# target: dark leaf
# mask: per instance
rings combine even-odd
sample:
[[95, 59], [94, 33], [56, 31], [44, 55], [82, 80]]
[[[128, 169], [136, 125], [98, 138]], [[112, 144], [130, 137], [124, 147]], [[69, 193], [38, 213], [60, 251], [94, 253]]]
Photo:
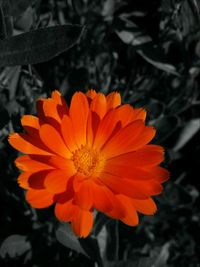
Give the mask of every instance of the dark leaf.
[[81, 35], [82, 31], [82, 27], [77, 25], [64, 25], [60, 26], [56, 26], [32, 31], [16, 36], [3, 40], [0, 44], [0, 67], [4, 66], [34, 64], [50, 60], [54, 57], [70, 48], [78, 41]]
[[147, 62], [159, 69], [172, 74], [179, 76], [179, 75], [176, 70], [176, 68], [172, 65], [168, 63], [160, 61], [159, 57], [155, 57], [157, 56], [153, 53], [153, 50], [151, 50], [151, 53], [148, 53], [146, 52], [150, 50], [145, 49], [145, 51], [139, 50], [137, 51], [139, 55], [143, 57]]
[[13, 25], [12, 26], [11, 16], [9, 10], [10, 10], [9, 3], [5, 1], [1, 2], [0, 3], [0, 39], [2, 40], [12, 35]]
[[[0, 119], [1, 117], [0, 122], [0, 130], [6, 126], [6, 123], [7, 125], [10, 119], [8, 111], [4, 108], [5, 107], [0, 106]], [[0, 99], [0, 105], [2, 104]], [[1, 97], [3, 95], [1, 94], [0, 94]]]
[[56, 231], [56, 237], [59, 242], [63, 245], [69, 248], [74, 250], [79, 253], [81, 253], [88, 257], [88, 255], [85, 251], [80, 243], [79, 239], [77, 238], [71, 229], [70, 225], [67, 223], [63, 223], [62, 222]]
[[0, 255], [3, 259], [4, 258], [8, 255], [11, 258], [15, 258], [15, 257], [23, 255], [26, 252], [31, 249], [31, 246], [29, 241], [27, 241], [27, 237], [26, 236], [18, 235], [11, 235], [5, 239], [1, 245], [0, 250]]
[[179, 121], [178, 117], [174, 116], [166, 116], [161, 118], [160, 118], [156, 120], [153, 124], [156, 127], [157, 131], [156, 142], [161, 143], [168, 138], [176, 131], [178, 126], [179, 126]]
[[26, 11], [26, 9], [37, 1], [38, 0], [2, 0], [5, 1], [9, 2], [11, 10], [11, 14], [14, 18], [18, 18], [22, 13]]

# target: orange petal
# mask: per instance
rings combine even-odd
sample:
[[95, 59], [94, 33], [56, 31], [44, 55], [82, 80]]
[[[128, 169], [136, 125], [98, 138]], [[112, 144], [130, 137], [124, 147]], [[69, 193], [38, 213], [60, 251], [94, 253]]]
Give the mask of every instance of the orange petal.
[[137, 182], [133, 181], [129, 179], [121, 178], [108, 173], [105, 173], [103, 172], [100, 179], [102, 182], [103, 183], [111, 189], [114, 193], [119, 194], [123, 194], [132, 198], [140, 199], [144, 199], [147, 198], [148, 195], [146, 195], [143, 189], [137, 186], [136, 188]]
[[124, 217], [125, 213], [125, 212], [124, 208], [116, 197], [109, 188], [108, 188], [102, 184], [102, 185], [97, 184], [96, 182], [92, 182], [92, 187], [94, 198], [94, 208], [101, 212], [105, 213], [106, 214], [111, 217], [119, 219], [119, 218]]
[[157, 208], [155, 202], [151, 199], [153, 198], [147, 198], [149, 199], [141, 200], [132, 199], [132, 202], [137, 211], [138, 211], [143, 214], [147, 215], [151, 215], [155, 213], [157, 210]]
[[77, 206], [72, 203], [72, 200], [70, 200], [64, 203], [56, 203], [55, 208], [55, 214], [58, 219], [58, 220], [67, 222], [71, 221], [74, 216], [75, 216], [79, 209]]
[[98, 93], [92, 100], [90, 106], [91, 111], [96, 112], [100, 119], [102, 119], [106, 113], [107, 109], [107, 104], [105, 95], [101, 93]]
[[97, 130], [99, 126], [100, 121], [100, 117], [97, 114], [97, 113], [90, 111], [88, 116], [87, 131], [87, 143], [89, 147], [90, 145], [90, 148], [93, 144], [94, 138], [96, 135]]
[[115, 165], [126, 168], [127, 167], [141, 167], [152, 166], [156, 165], [160, 163], [164, 160], [163, 153], [163, 151], [157, 151], [153, 148], [158, 146], [150, 145], [146, 145], [148, 146], [145, 146], [139, 150], [132, 152], [131, 152], [114, 157], [107, 160], [108, 165], [111, 164], [114, 168], [115, 166]]
[[91, 99], [93, 99], [96, 95], [97, 94], [95, 90], [91, 89], [92, 90], [88, 90], [86, 94], [87, 97]]
[[29, 183], [30, 188], [35, 189], [45, 189], [44, 182], [48, 173], [51, 171], [49, 170], [44, 170], [46, 171], [42, 171], [36, 172], [31, 174], [28, 180], [28, 185]]
[[131, 105], [127, 104], [123, 104], [125, 105], [120, 106], [116, 109], [118, 118], [121, 122], [122, 123], [122, 127], [124, 127], [130, 123], [136, 120], [142, 120], [144, 123], [146, 116], [146, 111], [144, 109], [140, 108], [138, 108], [134, 109]]
[[55, 130], [55, 128], [48, 124], [43, 124], [41, 127], [39, 132], [40, 134], [41, 139], [46, 146], [53, 152], [56, 154], [60, 155], [60, 156], [65, 158], [69, 158], [71, 157], [71, 153], [66, 146], [63, 140], [57, 130]]
[[74, 200], [77, 205], [82, 209], [86, 210], [90, 210], [93, 205], [93, 201], [94, 197], [92, 188], [91, 183], [90, 181], [86, 180], [82, 182], [78, 191], [76, 192]]
[[21, 123], [23, 127], [29, 135], [34, 136], [32, 137], [37, 136], [38, 136], [38, 131], [40, 126], [39, 123], [39, 119], [36, 117], [32, 115], [24, 115], [21, 120]]
[[114, 135], [110, 141], [104, 146], [103, 150], [107, 156], [109, 158], [126, 153], [133, 151], [135, 151], [145, 145], [149, 142], [151, 141], [155, 134], [155, 129], [154, 131], [153, 127], [148, 126], [144, 126], [143, 122], [140, 120], [136, 121], [135, 121], [119, 131], [115, 136]]
[[124, 128], [120, 129], [118, 133], [109, 140], [102, 149], [102, 150], [107, 156], [109, 158], [122, 154], [126, 153], [132, 150], [133, 150], [132, 145], [137, 137], [141, 135], [142, 129], [144, 132], [144, 127], [145, 127], [142, 121], [140, 120], [136, 121], [135, 121], [128, 125]]
[[76, 143], [76, 140], [74, 135], [74, 131], [71, 118], [69, 116], [65, 115], [62, 120], [61, 126], [61, 130], [63, 138], [66, 144], [70, 151], [74, 151], [74, 150], [78, 149], [78, 147]]
[[79, 210], [74, 216], [71, 225], [74, 232], [77, 236], [82, 237], [87, 237], [89, 234], [92, 228], [93, 224], [93, 217], [92, 213], [86, 210], [79, 209]]
[[20, 169], [24, 171], [35, 172], [43, 170], [53, 169], [53, 167], [49, 165], [36, 160], [33, 160], [30, 156], [24, 155], [19, 157], [15, 160], [15, 162], [16, 166]]
[[25, 189], [29, 189], [29, 182], [28, 184], [29, 178], [32, 173], [28, 172], [24, 172], [22, 173], [18, 176], [18, 182], [19, 186]]
[[65, 100], [62, 96], [60, 92], [57, 90], [56, 90], [52, 92], [52, 96], [51, 94], [53, 100], [58, 104], [57, 109], [58, 113], [60, 118], [62, 119], [64, 115], [68, 115], [69, 111], [68, 106]]
[[170, 176], [170, 175], [169, 171], [163, 168], [164, 167], [157, 166], [153, 166], [155, 167], [151, 167], [151, 168], [147, 170], [150, 172], [154, 175], [154, 178], [157, 182], [162, 183], [168, 180]]
[[[99, 149], [103, 146], [106, 142], [113, 134], [113, 132], [115, 132], [117, 126], [118, 126], [117, 122], [118, 122], [116, 115], [115, 117], [116, 111], [114, 110], [110, 110], [104, 117], [100, 123], [97, 131], [96, 134], [94, 141], [93, 147]], [[118, 129], [120, 126], [119, 124], [119, 126]]]
[[70, 169], [64, 171], [62, 170], [54, 170], [50, 171], [46, 177], [44, 182], [45, 186], [46, 189], [50, 192], [55, 194], [58, 193], [64, 192], [66, 189], [69, 178], [73, 176], [74, 174], [73, 169], [68, 168]]
[[44, 99], [43, 102], [43, 108], [44, 114], [48, 122], [49, 121], [51, 124], [52, 119], [59, 123], [61, 122], [61, 119], [58, 113], [57, 107], [58, 107], [57, 103], [52, 99]]
[[121, 105], [121, 97], [119, 93], [117, 92], [113, 92], [109, 94], [108, 94], [106, 98], [107, 100], [107, 110], [113, 109], [120, 105]]
[[45, 208], [53, 204], [54, 200], [54, 195], [50, 193], [46, 190], [37, 190], [29, 189], [26, 194], [26, 199], [29, 204], [34, 208]]
[[86, 143], [86, 134], [87, 122], [89, 110], [89, 106], [88, 101], [86, 97], [83, 93], [79, 92], [78, 92], [74, 94], [72, 98], [69, 113], [71, 118], [74, 131], [74, 135], [78, 146], [85, 145]]
[[114, 192], [119, 194], [123, 194], [131, 198], [140, 199], [145, 199], [150, 196], [153, 195], [157, 195], [161, 193], [162, 189], [163, 189], [161, 185], [153, 180], [137, 181], [124, 178], [121, 178], [108, 173], [102, 173], [101, 176], [101, 181], [105, 184]]
[[140, 108], [133, 108], [133, 119], [136, 120], [140, 120], [145, 121], [147, 113], [145, 110], [146, 109]]
[[40, 144], [39, 140], [34, 139], [34, 138], [22, 133], [23, 134], [14, 133], [10, 135], [8, 140], [10, 144], [11, 145], [16, 149], [22, 152], [23, 153], [27, 154], [46, 155], [51, 155], [53, 154], [48, 151], [47, 151], [44, 149], [40, 148]]
[[124, 163], [127, 165], [121, 165], [109, 163], [108, 160], [105, 167], [104, 166], [104, 171], [106, 172], [120, 177], [129, 179], [134, 180], [139, 180], [139, 181], [143, 180], [147, 180], [154, 179], [155, 177], [152, 173], [145, 169], [145, 170], [137, 168], [131, 165], [131, 162]]
[[123, 195], [117, 195], [116, 197], [118, 198], [124, 207], [125, 211], [125, 216], [119, 219], [122, 221], [126, 224], [130, 226], [133, 226], [138, 225], [139, 220], [138, 217], [136, 210], [132, 203], [132, 199], [129, 198]]
[[49, 165], [55, 168], [57, 168], [63, 170], [69, 170], [67, 169], [73, 170], [74, 173], [76, 171], [74, 165], [74, 164], [71, 160], [64, 158], [54, 155], [55, 156], [48, 157], [47, 162]]

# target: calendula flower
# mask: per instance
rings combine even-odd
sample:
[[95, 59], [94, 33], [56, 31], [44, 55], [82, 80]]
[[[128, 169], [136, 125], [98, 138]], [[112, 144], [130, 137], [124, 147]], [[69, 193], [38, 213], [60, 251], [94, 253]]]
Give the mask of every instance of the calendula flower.
[[55, 215], [61, 221], [71, 222], [72, 230], [80, 237], [87, 237], [93, 227], [93, 213], [95, 209], [113, 218], [118, 219], [128, 225], [133, 226], [138, 225], [138, 212], [148, 215], [154, 214], [157, 208], [151, 196], [160, 194], [163, 189], [161, 183], [168, 179], [168, 172], [159, 165], [163, 160], [163, 147], [149, 143], [156, 134], [154, 127], [145, 125], [146, 111], [141, 108], [134, 108], [127, 104], [121, 105], [120, 93], [114, 92], [107, 95], [90, 90], [85, 94], [77, 91], [73, 96], [69, 107], [58, 91], [53, 92], [51, 98], [38, 100], [37, 109], [38, 117], [26, 114], [22, 118], [21, 123], [25, 131], [24, 133], [14, 133], [10, 135], [9, 141], [12, 146], [26, 155], [21, 156], [16, 159], [16, 166], [23, 171], [18, 178], [19, 185], [27, 190], [26, 199], [33, 208], [45, 208], [55, 203]]

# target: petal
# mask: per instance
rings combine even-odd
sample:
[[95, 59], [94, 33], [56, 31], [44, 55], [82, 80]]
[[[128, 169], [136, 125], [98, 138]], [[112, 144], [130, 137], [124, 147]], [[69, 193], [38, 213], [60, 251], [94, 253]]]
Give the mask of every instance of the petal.
[[127, 167], [142, 167], [153, 166], [161, 163], [164, 160], [163, 151], [162, 147], [160, 151], [156, 150], [157, 146], [158, 148], [160, 146], [150, 145], [146, 145], [146, 146], [137, 151], [131, 152], [114, 157], [107, 160], [107, 163], [113, 166], [114, 169], [116, 165], [122, 167], [126, 168]]
[[34, 208], [45, 208], [53, 204], [54, 200], [54, 195], [50, 193], [46, 190], [37, 190], [29, 189], [26, 194], [26, 199], [29, 204]]
[[55, 155], [55, 156], [48, 157], [47, 163], [51, 166], [55, 168], [57, 168], [63, 170], [69, 170], [75, 172], [76, 171], [74, 165], [73, 161], [65, 158], [60, 157]]
[[106, 98], [107, 100], [107, 110], [113, 109], [120, 105], [121, 105], [121, 97], [119, 93], [117, 92], [113, 92], [109, 94], [108, 94]]
[[110, 110], [104, 117], [100, 123], [95, 137], [93, 147], [97, 149], [100, 149], [113, 134], [114, 133], [120, 128], [120, 125], [118, 124], [118, 120], [116, 116], [115, 117], [116, 111], [114, 110]]
[[86, 143], [86, 132], [87, 122], [89, 110], [89, 106], [88, 101], [86, 97], [83, 93], [79, 92], [78, 92], [74, 94], [72, 98], [69, 113], [71, 118], [74, 131], [74, 135], [78, 146], [85, 145]]
[[129, 197], [139, 199], [143, 199], [147, 198], [147, 195], [145, 193], [142, 188], [136, 187], [137, 183], [136, 182], [129, 179], [121, 178], [108, 173], [103, 172], [101, 175], [100, 180], [107, 186], [116, 194], [123, 194]]
[[71, 157], [71, 153], [66, 146], [63, 140], [57, 130], [55, 130], [55, 128], [48, 124], [43, 124], [41, 127], [39, 132], [40, 134], [41, 139], [46, 146], [53, 152], [56, 154], [60, 155], [60, 156], [65, 158], [69, 158]]
[[114, 193], [123, 194], [131, 198], [140, 199], [145, 199], [150, 196], [152, 195], [156, 195], [160, 194], [163, 188], [162, 187], [159, 183], [153, 180], [137, 181], [124, 178], [121, 178], [108, 173], [106, 173], [102, 172], [100, 180], [110, 188]]
[[130, 161], [128, 165], [128, 161], [125, 165], [121, 165], [109, 163], [108, 162], [107, 160], [106, 166], [104, 168], [104, 172], [111, 173], [109, 174], [115, 175], [119, 177], [134, 180], [139, 180], [139, 181], [143, 180], [147, 180], [154, 179], [155, 177], [152, 173], [145, 169], [140, 169], [131, 165], [131, 163]]
[[93, 201], [94, 197], [92, 188], [91, 183], [90, 181], [86, 180], [81, 183], [81, 184], [78, 191], [76, 192], [74, 200], [77, 205], [82, 209], [86, 210], [90, 210], [93, 205]]
[[132, 202], [137, 211], [138, 211], [143, 214], [147, 215], [151, 215], [155, 213], [157, 210], [157, 208], [155, 202], [151, 199], [153, 198], [147, 198], [149, 199], [141, 200], [132, 199]]
[[28, 181], [30, 176], [32, 173], [28, 172], [25, 172], [21, 173], [18, 177], [18, 182], [19, 186], [25, 189], [29, 189], [29, 185]]
[[86, 95], [89, 99], [93, 99], [96, 95], [97, 94], [95, 90], [91, 89], [92, 90], [88, 90], [86, 94]]
[[69, 111], [68, 106], [65, 100], [62, 96], [60, 92], [58, 90], [54, 90], [56, 91], [53, 91], [51, 96], [54, 101], [56, 102], [57, 106], [57, 110], [60, 118], [62, 119], [64, 115], [68, 115]]
[[91, 111], [95, 112], [99, 117], [101, 119], [103, 118], [106, 113], [107, 109], [107, 104], [105, 95], [101, 93], [98, 93], [92, 100], [90, 106]]
[[148, 126], [144, 126], [143, 122], [140, 120], [136, 121], [135, 121], [119, 131], [115, 136], [114, 135], [110, 141], [104, 146], [102, 150], [107, 156], [107, 158], [109, 158], [122, 154], [137, 150], [151, 141], [155, 134], [155, 129], [154, 131], [153, 127]]
[[29, 135], [33, 136], [34, 137], [38, 136], [38, 131], [40, 126], [39, 121], [40, 120], [36, 117], [32, 115], [24, 115], [21, 120], [21, 123], [23, 127]]
[[133, 226], [138, 225], [139, 220], [138, 217], [135, 207], [133, 206], [132, 199], [129, 198], [123, 195], [117, 195], [116, 197], [118, 198], [124, 207], [125, 211], [125, 216], [119, 219], [122, 221], [126, 224], [130, 226]]
[[35, 172], [43, 170], [53, 169], [53, 167], [49, 165], [36, 160], [33, 160], [30, 156], [24, 155], [19, 157], [15, 160], [15, 162], [16, 166], [20, 169], [24, 171]]
[[95, 208], [99, 211], [104, 213], [113, 218], [117, 218], [118, 219], [122, 217], [124, 217], [125, 213], [124, 207], [123, 206], [116, 197], [111, 190], [102, 184], [99, 184], [95, 182], [92, 182], [92, 187], [94, 198], [94, 208]]
[[55, 214], [58, 219], [58, 220], [68, 222], [72, 220], [73, 216], [78, 212], [79, 208], [71, 202], [73, 201], [71, 200], [68, 201], [64, 203], [56, 203], [55, 208]]
[[163, 168], [164, 167], [157, 166], [153, 166], [155, 167], [151, 167], [151, 168], [147, 170], [150, 172], [154, 175], [154, 178], [157, 182], [162, 183], [168, 180], [170, 176], [170, 175], [169, 171]]
[[71, 118], [69, 116], [65, 115], [62, 120], [61, 126], [61, 130], [63, 138], [66, 144], [70, 151], [74, 151], [74, 150], [78, 149], [78, 147], [76, 143], [76, 140], [74, 135], [74, 131]]
[[40, 148], [40, 144], [39, 140], [34, 139], [34, 138], [22, 133], [23, 134], [14, 133], [10, 135], [8, 140], [10, 144], [11, 145], [16, 149], [22, 152], [23, 153], [27, 154], [46, 155], [52, 155], [52, 153], [44, 149]]
[[29, 183], [30, 188], [35, 189], [45, 189], [44, 182], [46, 178], [46, 177], [50, 171], [51, 170], [44, 170], [46, 171], [42, 171], [36, 172], [31, 174], [28, 180], [28, 185]]
[[97, 130], [99, 126], [100, 121], [100, 117], [97, 114], [97, 113], [90, 111], [88, 116], [87, 131], [87, 143], [89, 147], [90, 145], [90, 148], [93, 144], [95, 136], [96, 136]]
[[88, 236], [92, 228], [93, 224], [93, 216], [91, 212], [85, 210], [79, 209], [78, 212], [76, 212], [73, 218], [71, 225], [73, 230], [76, 235], [80, 237], [84, 237], [84, 238]]
[[46, 120], [50, 122], [51, 124], [52, 120], [52, 119], [59, 123], [61, 122], [61, 119], [58, 113], [57, 106], [58, 106], [56, 102], [52, 99], [44, 99], [43, 102], [43, 108], [44, 114], [46, 118]]
[[53, 170], [49, 172], [45, 179], [44, 183], [47, 190], [48, 191], [55, 194], [58, 193], [60, 193], [66, 191], [67, 184], [69, 180], [69, 178], [73, 176], [74, 174], [73, 170], [69, 168], [69, 169], [64, 171], [62, 170]]

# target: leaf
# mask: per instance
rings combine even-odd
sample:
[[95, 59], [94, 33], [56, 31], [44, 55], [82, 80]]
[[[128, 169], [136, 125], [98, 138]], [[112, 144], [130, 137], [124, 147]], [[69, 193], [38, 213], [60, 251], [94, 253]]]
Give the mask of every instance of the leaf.
[[19, 235], [15, 234], [17, 235], [12, 235], [6, 238], [1, 245], [0, 250], [0, 255], [3, 259], [4, 258], [8, 255], [11, 258], [15, 258], [15, 257], [23, 255], [26, 252], [31, 249], [31, 246], [29, 241], [27, 241], [27, 237], [25, 236]]
[[157, 135], [155, 140], [157, 143], [161, 143], [165, 140], [169, 138], [177, 129], [179, 125], [179, 118], [175, 116], [167, 116], [159, 118], [152, 123], [155, 127], [157, 130]]
[[66, 247], [67, 247], [74, 250], [79, 253], [83, 254], [88, 257], [88, 255], [85, 251], [81, 245], [79, 240], [75, 235], [71, 229], [70, 225], [67, 223], [61, 223], [57, 230], [56, 231], [56, 237], [59, 242]]
[[38, 0], [3, 0], [3, 2], [7, 1], [8, 2], [10, 6], [10, 10], [11, 14], [14, 18], [18, 18], [22, 13], [26, 11], [26, 9], [37, 1]]
[[9, 5], [9, 3], [5, 1], [1, 2], [0, 3], [0, 39], [2, 40], [12, 35], [12, 31], [13, 29], [11, 20], [11, 16], [9, 10], [10, 10]]
[[[153, 259], [149, 257], [145, 257], [135, 260], [114, 261], [110, 261], [106, 262], [106, 267], [154, 267], [153, 262], [154, 264], [154, 259]], [[158, 267], [157, 265], [156, 267]]]
[[173, 149], [174, 151], [178, 151], [185, 146], [190, 139], [200, 130], [200, 119], [198, 118], [194, 119], [192, 119], [188, 122], [187, 123], [183, 129], [180, 135], [178, 140]]
[[5, 66], [23, 65], [30, 64], [35, 64], [50, 60], [56, 56], [72, 47], [76, 43], [78, 42], [83, 30], [81, 26], [68, 24], [68, 25], [57, 26], [39, 29], [15, 36], [11, 37], [0, 42], [0, 67]]
[[138, 50], [137, 53], [141, 56], [149, 63], [159, 69], [175, 75], [179, 76], [179, 75], [176, 70], [176, 69], [173, 65], [163, 62], [158, 61], [157, 59], [152, 59], [154, 58], [149, 55], [147, 55], [144, 51], [140, 50]]
[[124, 31], [116, 31], [116, 32], [119, 37], [124, 43], [134, 45], [132, 46], [136, 46], [143, 45], [144, 44], [152, 41], [150, 37], [151, 36], [145, 35], [143, 35], [139, 32], [134, 32], [128, 31], [122, 30]]
[[169, 248], [170, 250], [171, 244], [170, 242], [166, 242], [162, 247], [159, 255], [156, 260], [154, 264], [154, 267], [167, 267], [167, 261], [170, 255]]

